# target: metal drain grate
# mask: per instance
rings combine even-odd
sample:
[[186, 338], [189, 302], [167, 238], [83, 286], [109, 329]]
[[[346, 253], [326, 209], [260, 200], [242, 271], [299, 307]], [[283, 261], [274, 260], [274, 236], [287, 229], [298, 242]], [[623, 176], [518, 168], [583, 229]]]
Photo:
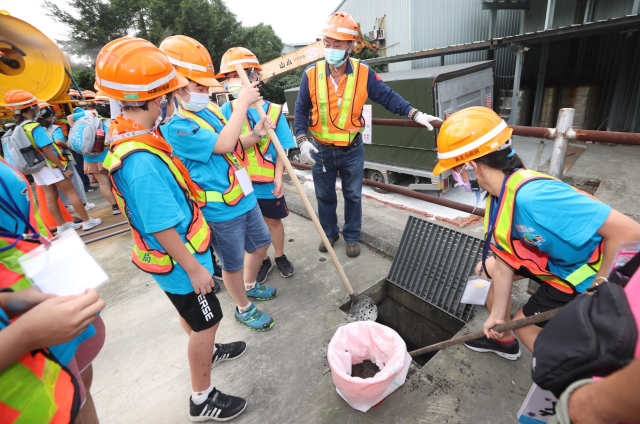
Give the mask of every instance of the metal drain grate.
[[472, 305], [462, 304], [460, 302], [468, 277], [472, 274], [474, 265], [481, 260], [484, 241], [451, 229], [413, 217], [409, 217], [397, 252], [394, 259], [387, 279], [395, 285], [411, 293], [448, 314], [466, 323], [472, 317]]

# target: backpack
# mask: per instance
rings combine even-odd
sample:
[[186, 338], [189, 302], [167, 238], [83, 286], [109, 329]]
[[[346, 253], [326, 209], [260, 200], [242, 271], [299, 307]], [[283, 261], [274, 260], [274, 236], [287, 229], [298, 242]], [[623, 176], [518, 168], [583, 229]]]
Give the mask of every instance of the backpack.
[[542, 388], [551, 391], [558, 397], [574, 381], [595, 376], [605, 376], [627, 365], [633, 360], [638, 336], [638, 329], [623, 286], [609, 282], [597, 286], [592, 296], [587, 293], [581, 294], [566, 305], [547, 323], [536, 339], [534, 345], [532, 375], [534, 382]]
[[102, 124], [102, 119], [90, 113], [87, 113], [83, 116], [75, 121], [69, 132], [68, 143], [70, 148], [74, 151], [83, 155], [91, 157], [97, 156], [104, 151], [105, 146], [104, 142], [105, 136]]
[[30, 120], [26, 120], [5, 133], [2, 137], [2, 142], [5, 155], [9, 157], [13, 163], [13, 166], [24, 175], [36, 173], [46, 165], [46, 160], [40, 150], [29, 138], [24, 128], [24, 125], [35, 122]]

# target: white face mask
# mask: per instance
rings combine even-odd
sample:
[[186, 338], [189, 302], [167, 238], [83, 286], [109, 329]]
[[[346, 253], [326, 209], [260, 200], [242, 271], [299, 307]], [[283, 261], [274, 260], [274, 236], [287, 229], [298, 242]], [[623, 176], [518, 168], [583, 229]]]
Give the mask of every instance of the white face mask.
[[239, 78], [230, 78], [227, 83], [227, 89], [231, 94], [234, 98], [238, 99], [241, 89], [242, 91], [242, 80]]
[[210, 101], [208, 93], [201, 93], [190, 91], [189, 94], [189, 101], [185, 101], [181, 100], [182, 107], [187, 110], [193, 112], [198, 112], [204, 109]]

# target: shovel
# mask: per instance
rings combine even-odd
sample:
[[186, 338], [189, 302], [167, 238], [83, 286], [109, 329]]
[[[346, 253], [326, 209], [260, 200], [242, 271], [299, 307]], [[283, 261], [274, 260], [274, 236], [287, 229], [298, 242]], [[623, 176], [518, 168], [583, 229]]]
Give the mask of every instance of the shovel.
[[[268, 134], [276, 149], [278, 155], [283, 161], [287, 172], [293, 181], [307, 211], [330, 256], [347, 291], [350, 297], [351, 303], [349, 311], [349, 315], [356, 320], [360, 320], [364, 321], [368, 320], [375, 321], [378, 315], [377, 306], [370, 297], [362, 294], [359, 295], [355, 294], [352, 286], [327, 237], [311, 204], [308, 199], [300, 182], [274, 130], [268, 128]], [[240, 64], [236, 64], [235, 69], [242, 81], [244, 86], [249, 86], [250, 82], [245, 71]], [[255, 106], [261, 118], [266, 118], [266, 114], [263, 109], [263, 101], [259, 101]]]
[[[546, 321], [552, 318], [561, 308], [556, 308], [518, 320], [510, 321], [504, 324], [498, 325], [492, 328], [498, 332], [502, 332], [512, 330]], [[431, 345], [408, 352], [410, 356], [414, 357], [439, 350], [462, 343], [480, 338], [484, 336], [484, 331], [477, 331], [456, 338], [452, 338], [448, 340]]]

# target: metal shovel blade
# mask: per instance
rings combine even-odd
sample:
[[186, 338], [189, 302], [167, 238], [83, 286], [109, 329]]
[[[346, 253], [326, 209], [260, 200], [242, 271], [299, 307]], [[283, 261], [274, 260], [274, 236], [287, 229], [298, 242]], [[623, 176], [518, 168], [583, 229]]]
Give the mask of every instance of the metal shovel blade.
[[349, 311], [349, 316], [353, 319], [359, 321], [368, 321], [366, 320], [376, 321], [378, 316], [378, 311], [377, 306], [369, 296], [364, 295], [360, 294], [361, 295], [351, 295], [351, 303]]

